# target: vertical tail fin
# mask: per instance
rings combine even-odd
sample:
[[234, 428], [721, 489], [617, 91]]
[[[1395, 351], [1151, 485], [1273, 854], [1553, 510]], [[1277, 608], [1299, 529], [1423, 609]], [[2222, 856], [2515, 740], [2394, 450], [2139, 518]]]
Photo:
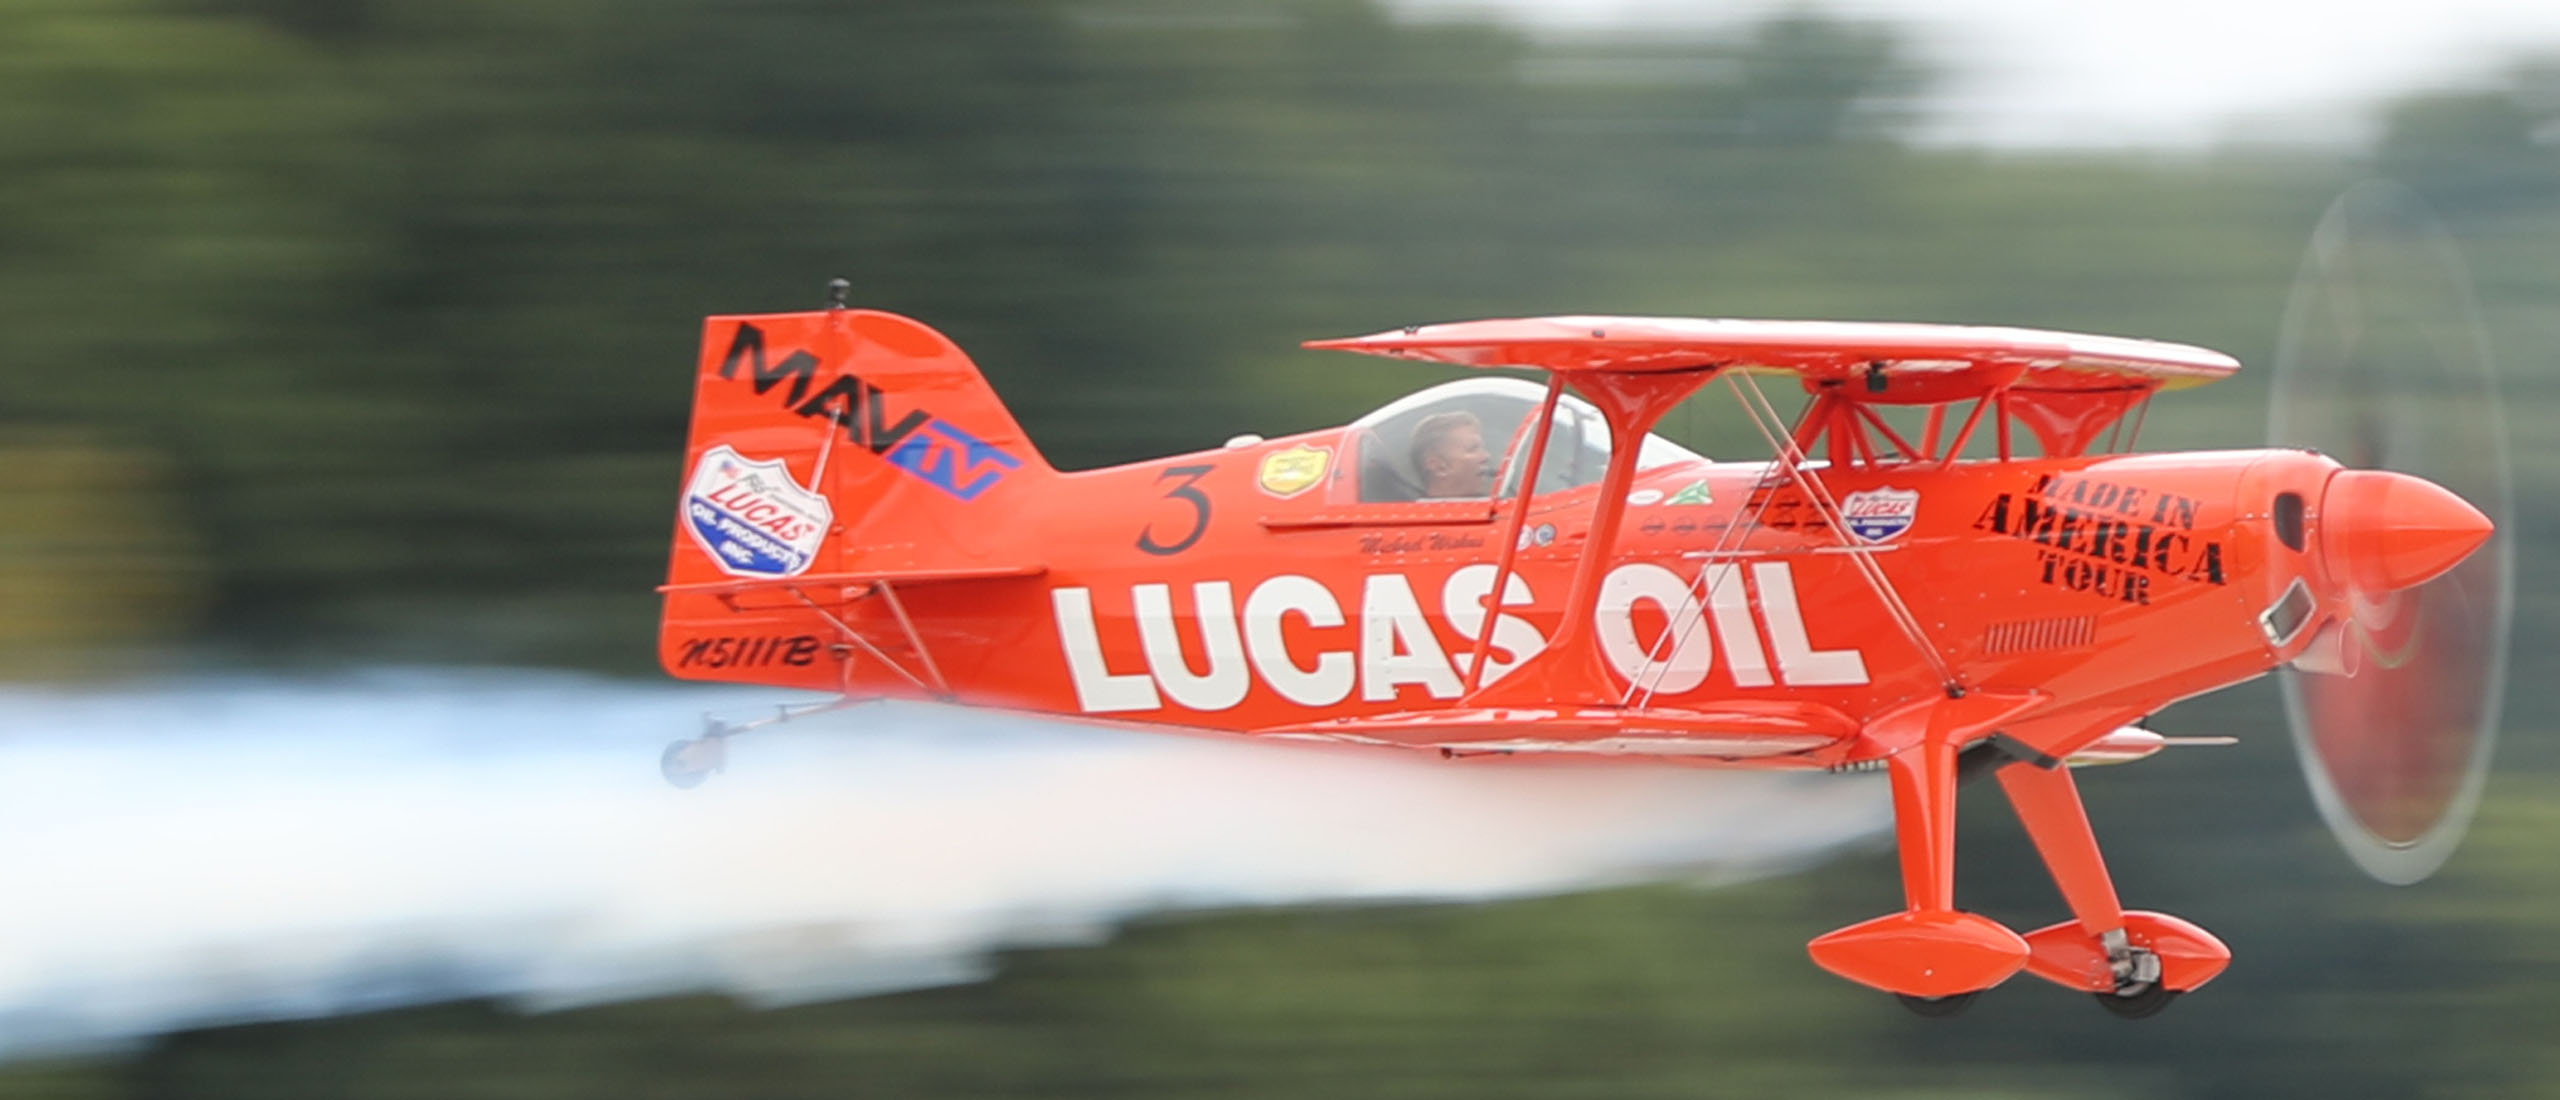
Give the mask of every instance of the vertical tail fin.
[[[837, 308], [827, 311], [709, 318], [705, 325], [661, 638], [662, 659], [678, 676], [780, 683], [805, 678], [782, 671], [705, 665], [705, 639], [796, 639], [827, 634], [825, 619], [798, 600], [742, 599], [736, 592], [879, 576], [959, 576], [1036, 571], [1026, 532], [1008, 531], [1002, 521], [1055, 476], [965, 353], [922, 323], [888, 313]], [[751, 649], [787, 665], [792, 645], [772, 642]]]

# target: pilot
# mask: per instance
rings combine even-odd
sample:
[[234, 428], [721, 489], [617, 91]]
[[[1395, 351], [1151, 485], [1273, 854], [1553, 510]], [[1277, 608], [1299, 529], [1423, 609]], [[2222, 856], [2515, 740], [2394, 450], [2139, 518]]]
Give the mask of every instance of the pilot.
[[1494, 488], [1495, 461], [1485, 444], [1481, 422], [1474, 415], [1460, 410], [1426, 416], [1414, 429], [1410, 449], [1413, 466], [1424, 479], [1423, 499], [1489, 498]]

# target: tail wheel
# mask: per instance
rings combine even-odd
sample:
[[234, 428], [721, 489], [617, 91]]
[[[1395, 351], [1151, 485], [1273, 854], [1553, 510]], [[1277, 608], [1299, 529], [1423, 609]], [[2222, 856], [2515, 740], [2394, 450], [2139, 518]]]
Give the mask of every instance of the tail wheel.
[[722, 765], [722, 747], [715, 738], [676, 741], [669, 744], [661, 754], [661, 776], [676, 789], [691, 789], [699, 786]]

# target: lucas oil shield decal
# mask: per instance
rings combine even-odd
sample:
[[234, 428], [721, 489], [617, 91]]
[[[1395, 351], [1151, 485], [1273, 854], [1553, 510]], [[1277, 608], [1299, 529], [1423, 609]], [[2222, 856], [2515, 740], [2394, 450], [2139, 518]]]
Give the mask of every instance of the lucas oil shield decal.
[[1914, 522], [1920, 499], [1919, 491], [1880, 487], [1873, 490], [1850, 493], [1841, 502], [1841, 512], [1852, 534], [1862, 542], [1879, 543], [1890, 541], [1907, 531]]
[[798, 485], [781, 459], [750, 461], [723, 443], [704, 452], [688, 481], [683, 508], [686, 528], [725, 573], [749, 577], [785, 577], [800, 574], [810, 567], [831, 523], [831, 507], [823, 495]]

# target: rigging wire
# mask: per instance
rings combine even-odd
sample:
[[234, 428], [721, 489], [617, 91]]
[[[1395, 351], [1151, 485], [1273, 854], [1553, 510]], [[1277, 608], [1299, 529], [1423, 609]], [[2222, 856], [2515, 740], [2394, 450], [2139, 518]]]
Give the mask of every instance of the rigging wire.
[[[1628, 690], [1622, 694], [1621, 706], [1634, 705], [1638, 710], [1650, 705], [1668, 668], [1664, 650], [1674, 639], [1685, 634], [1680, 625], [1685, 613], [1693, 629], [1701, 629], [1721, 583], [1742, 584], [1739, 567], [1719, 572], [1712, 567], [1717, 560], [1737, 555], [1744, 533], [1759, 526], [1775, 494], [1761, 491], [1757, 482], [1746, 489], [1747, 513], [1739, 507], [1714, 544], [1705, 553], [1698, 577], [1690, 581], [1690, 608], [1668, 609], [1666, 629], [1650, 650], [1640, 678], [1631, 676]], [[1790, 436], [1817, 408], [1810, 400], [1799, 413], [1797, 426], [1790, 428]], [[1683, 405], [1685, 413], [1695, 413], [1695, 398]], [[1768, 481], [1766, 472], [1757, 481]]]
[[1741, 400], [1755, 427], [1778, 453], [1778, 463], [1821, 512], [1861, 574], [1895, 622], [1940, 679], [1950, 694], [1961, 694], [1963, 686], [1879, 564], [1872, 549], [1858, 543], [1848, 529], [1838, 505], [1823, 485], [1802, 470], [1802, 454], [1790, 436], [1782, 443], [1773, 428], [1778, 415], [1754, 379], [1744, 378], [1738, 381], [1729, 373], [1726, 382]]

